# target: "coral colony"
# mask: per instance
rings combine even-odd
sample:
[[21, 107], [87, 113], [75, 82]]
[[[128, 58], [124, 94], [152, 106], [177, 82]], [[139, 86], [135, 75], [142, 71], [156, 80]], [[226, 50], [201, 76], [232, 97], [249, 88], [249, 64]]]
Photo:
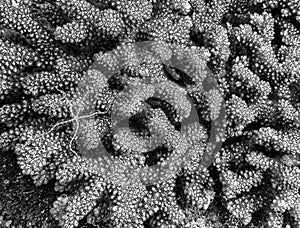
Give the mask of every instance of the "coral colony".
[[0, 227], [29, 228], [61, 227], [66, 228], [106, 228], [300, 228], [300, 2], [295, 0], [0, 0], [0, 151], [1, 156]]

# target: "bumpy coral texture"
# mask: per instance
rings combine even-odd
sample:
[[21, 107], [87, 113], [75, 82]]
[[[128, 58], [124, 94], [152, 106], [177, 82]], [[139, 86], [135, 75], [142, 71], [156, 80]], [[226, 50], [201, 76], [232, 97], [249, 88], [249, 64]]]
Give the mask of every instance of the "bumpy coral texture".
[[[33, 208], [36, 214], [43, 210], [43, 216], [30, 216], [30, 209], [25, 209], [22, 223], [1, 206], [1, 226], [44, 227], [46, 220], [49, 227], [73, 228], [78, 227], [194, 228], [199, 227], [264, 227], [269, 228], [300, 227], [300, 16], [300, 5], [298, 0], [120, 0], [1, 0], [0, 5], [0, 152], [14, 154], [14, 159], [5, 159], [7, 163], [16, 163], [21, 174], [35, 183], [37, 199], [41, 192], [51, 192], [51, 197], [43, 199], [52, 207]], [[213, 157], [208, 155], [212, 148], [217, 149]], [[20, 197], [16, 205], [24, 203]], [[204, 166], [203, 159], [211, 162]]]

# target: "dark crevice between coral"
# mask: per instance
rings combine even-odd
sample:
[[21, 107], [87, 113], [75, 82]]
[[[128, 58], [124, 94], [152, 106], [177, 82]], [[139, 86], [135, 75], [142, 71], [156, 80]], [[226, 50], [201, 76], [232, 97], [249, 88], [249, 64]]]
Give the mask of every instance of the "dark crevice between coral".
[[221, 220], [221, 222], [225, 223], [226, 217], [230, 216], [229, 215], [229, 212], [225, 206], [224, 204], [223, 195], [223, 185], [219, 178], [220, 174], [220, 173], [215, 166], [211, 165], [212, 166], [208, 167], [209, 173], [213, 180], [213, 188], [215, 192], [215, 196], [213, 201], [210, 205], [208, 209], [209, 210], [217, 211]]
[[231, 26], [235, 27], [239, 27], [237, 26], [244, 24], [249, 24], [250, 22], [250, 15], [248, 14], [225, 14], [222, 20], [222, 22], [225, 26], [228, 22]]
[[0, 165], [1, 169], [0, 174], [1, 183], [0, 200], [4, 203], [0, 205], [0, 210], [3, 217], [4, 221], [11, 221], [11, 225], [26, 227], [40, 227], [44, 226], [49, 227], [57, 227], [58, 223], [52, 218], [49, 212], [53, 203], [59, 195], [54, 189], [54, 181], [50, 181], [48, 184], [38, 187], [36, 187], [30, 177], [22, 175], [16, 159], [16, 155], [11, 151], [0, 153]]
[[191, 76], [179, 69], [172, 66], [168, 66], [164, 64], [163, 63], [163, 68], [166, 75], [170, 80], [176, 83], [180, 86], [184, 88], [188, 87], [186, 86], [189, 85], [193, 85], [194, 83], [191, 77]]
[[163, 110], [171, 124], [175, 127], [176, 130], [180, 130], [181, 126], [181, 123], [175, 120], [174, 117], [178, 116], [176, 109], [168, 102], [159, 98], [152, 97], [146, 100], [146, 102], [154, 109], [160, 108]]
[[145, 164], [148, 166], [152, 166], [160, 164], [158, 163], [164, 160], [168, 157], [170, 153], [165, 146], [158, 146], [158, 147], [152, 150], [147, 152], [144, 154], [145, 158]]

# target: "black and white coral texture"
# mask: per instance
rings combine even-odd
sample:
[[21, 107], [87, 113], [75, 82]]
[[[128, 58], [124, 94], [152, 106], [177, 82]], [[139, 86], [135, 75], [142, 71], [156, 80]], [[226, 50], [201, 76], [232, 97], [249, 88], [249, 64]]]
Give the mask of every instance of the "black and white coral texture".
[[[295, 0], [0, 0], [0, 227], [51, 227], [74, 228], [78, 227], [145, 228], [262, 228], [300, 228], [300, 2]], [[208, 163], [203, 163], [211, 149], [215, 149]]]

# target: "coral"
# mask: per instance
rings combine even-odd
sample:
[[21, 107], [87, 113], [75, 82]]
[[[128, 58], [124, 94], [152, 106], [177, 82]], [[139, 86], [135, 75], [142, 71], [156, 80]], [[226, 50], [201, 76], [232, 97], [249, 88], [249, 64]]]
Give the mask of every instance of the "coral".
[[[295, 0], [253, 0], [249, 1], [229, 0], [161, 0], [72, 0], [47, 1], [43, 0], [5, 0], [0, 3], [0, 146], [2, 162], [0, 178], [3, 183], [1, 190], [0, 222], [2, 227], [140, 227], [300, 227], [299, 187], [300, 166], [300, 68], [299, 3]], [[31, 209], [23, 203], [29, 199], [36, 201]], [[6, 189], [10, 195], [3, 196]]]

